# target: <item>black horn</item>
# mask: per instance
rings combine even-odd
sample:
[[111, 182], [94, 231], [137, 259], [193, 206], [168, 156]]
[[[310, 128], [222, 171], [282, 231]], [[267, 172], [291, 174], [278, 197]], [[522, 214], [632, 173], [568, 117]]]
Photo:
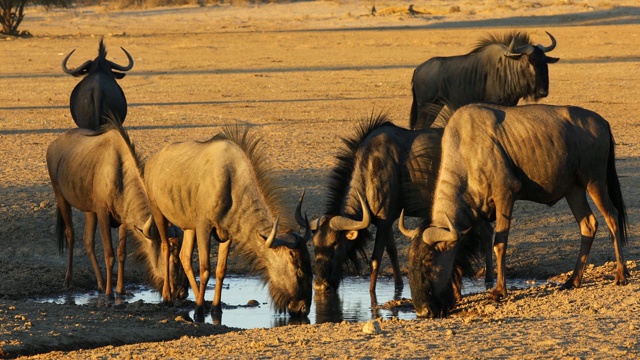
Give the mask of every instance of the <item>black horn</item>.
[[295, 213], [295, 217], [297, 224], [301, 227], [308, 227], [308, 223], [305, 220], [302, 215], [301, 209], [303, 200], [305, 193], [306, 190], [303, 190], [303, 192], [296, 207]]
[[62, 62], [62, 68], [65, 73], [75, 76], [79, 76], [82, 75], [87, 72], [89, 67], [92, 63], [92, 60], [89, 60], [84, 63], [78, 67], [73, 69], [68, 69], [67, 64], [67, 62], [70, 57], [75, 51], [75, 49], [74, 49], [67, 55], [66, 55]]
[[548, 32], [545, 31], [550, 38], [552, 43], [551, 44], [551, 45], [546, 47], [541, 45], [538, 45], [538, 47], [546, 53], [547, 52], [549, 52], [555, 49], [557, 43], [555, 38]]
[[111, 68], [120, 71], [127, 71], [131, 69], [133, 67], [134, 63], [132, 56], [122, 47], [121, 48], [126, 55], [128, 59], [129, 63], [126, 67], [119, 65], [113, 62], [109, 61], [108, 62]]

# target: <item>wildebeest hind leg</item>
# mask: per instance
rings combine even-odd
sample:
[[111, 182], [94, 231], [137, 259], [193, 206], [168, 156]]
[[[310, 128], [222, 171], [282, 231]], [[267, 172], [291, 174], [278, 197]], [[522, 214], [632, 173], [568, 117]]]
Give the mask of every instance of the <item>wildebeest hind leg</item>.
[[96, 278], [97, 284], [99, 291], [104, 292], [105, 290], [105, 286], [103, 277], [102, 277], [95, 253], [95, 235], [97, 223], [97, 217], [96, 213], [90, 212], [85, 212], [85, 224], [83, 237], [83, 241], [85, 246], [85, 250], [90, 260]]
[[194, 298], [199, 298], [199, 288], [197, 283], [195, 277], [194, 271], [192, 265], [192, 257], [195, 244], [195, 231], [187, 228], [184, 232], [182, 246], [180, 250], [180, 260], [183, 268], [188, 279], [190, 285], [194, 294]]
[[622, 248], [623, 244], [621, 236], [622, 229], [619, 228], [618, 216], [621, 216], [608, 195], [606, 189], [594, 183], [589, 185], [587, 189], [593, 201], [603, 215], [611, 234], [613, 237], [613, 242], [616, 259], [616, 264], [615, 285], [626, 285], [628, 282], [627, 277], [628, 271], [624, 262], [624, 257], [622, 253]]
[[496, 209], [496, 221], [493, 246], [497, 261], [496, 262], [497, 278], [496, 287], [491, 291], [491, 296], [494, 301], [498, 301], [506, 297], [507, 293], [506, 286], [505, 273], [506, 261], [505, 257], [506, 253], [508, 237], [514, 202], [510, 197], [503, 199], [495, 199]]
[[[385, 235], [386, 251], [389, 257], [392, 267], [394, 278], [395, 287], [396, 293], [402, 290], [404, 286], [400, 269], [397, 252], [397, 248], [395, 243], [395, 239], [393, 235], [391, 224], [387, 228], [385, 223]], [[378, 228], [378, 232], [382, 229]]]
[[57, 232], [58, 232], [60, 250], [62, 254], [65, 236], [67, 241], [68, 257], [67, 267], [65, 277], [64, 288], [68, 289], [73, 286], [73, 271], [72, 273], [73, 263], [74, 231], [72, 217], [72, 210], [70, 204], [56, 191], [58, 207]]
[[580, 228], [581, 240], [581, 246], [577, 261], [573, 272], [570, 278], [562, 285], [561, 289], [569, 289], [579, 287], [582, 280], [590, 251], [598, 226], [597, 221], [587, 201], [585, 189], [581, 187], [575, 187], [567, 192], [566, 197], [567, 202]]

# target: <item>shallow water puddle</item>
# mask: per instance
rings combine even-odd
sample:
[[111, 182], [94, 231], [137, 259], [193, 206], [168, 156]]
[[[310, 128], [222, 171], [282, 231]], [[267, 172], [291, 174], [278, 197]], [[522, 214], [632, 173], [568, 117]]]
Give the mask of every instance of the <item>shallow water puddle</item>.
[[[225, 325], [240, 328], [267, 328], [293, 324], [316, 324], [328, 322], [340, 322], [344, 321], [355, 322], [367, 321], [374, 318], [397, 318], [410, 320], [416, 318], [412, 307], [397, 307], [390, 310], [381, 308], [387, 301], [411, 298], [408, 279], [404, 279], [405, 286], [401, 293], [396, 293], [393, 278], [379, 278], [377, 284], [377, 306], [372, 306], [372, 300], [369, 294], [369, 277], [349, 277], [344, 279], [336, 296], [326, 297], [314, 295], [310, 313], [307, 318], [294, 318], [284, 314], [277, 314], [271, 307], [271, 301], [267, 287], [263, 286], [258, 277], [236, 276], [228, 276], [225, 280], [222, 294], [223, 312], [221, 319], [213, 319], [209, 311], [205, 310], [205, 322]], [[87, 293], [70, 293], [55, 297], [39, 298], [33, 301], [61, 304], [72, 304], [81, 305], [104, 301], [104, 296], [95, 291]], [[147, 286], [134, 285], [126, 289], [130, 294], [123, 300], [114, 300], [132, 303], [142, 300], [147, 303], [161, 303], [161, 295]], [[485, 292], [484, 280], [463, 279], [463, 294]], [[522, 288], [533, 286], [529, 281], [509, 279], [508, 283], [509, 287]], [[205, 298], [209, 303], [214, 293], [215, 281], [209, 281]], [[195, 301], [191, 291], [188, 299]], [[254, 306], [247, 306], [249, 302], [258, 303]], [[193, 310], [188, 314], [193, 318], [194, 314]]]

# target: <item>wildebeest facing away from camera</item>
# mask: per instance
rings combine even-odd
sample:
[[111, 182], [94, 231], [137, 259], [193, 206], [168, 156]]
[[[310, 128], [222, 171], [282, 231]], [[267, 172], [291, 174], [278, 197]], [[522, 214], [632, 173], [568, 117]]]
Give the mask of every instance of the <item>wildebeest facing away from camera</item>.
[[130, 54], [122, 47], [130, 63], [126, 66], [118, 65], [106, 59], [107, 51], [101, 38], [99, 46], [99, 55], [93, 60], [89, 60], [78, 67], [73, 69], [67, 69], [67, 62], [70, 56], [74, 53], [75, 49], [70, 52], [62, 61], [62, 68], [65, 73], [75, 76], [85, 76], [73, 89], [70, 99], [70, 109], [72, 117], [78, 127], [95, 130], [104, 123], [105, 114], [113, 112], [122, 123], [125, 119], [127, 114], [127, 102], [123, 91], [115, 79], [121, 79], [127, 74], [121, 73], [131, 69], [134, 63]]
[[[210, 237], [214, 237], [219, 243], [215, 293], [213, 301], [212, 314], [221, 313], [221, 292], [226, 270], [227, 255], [233, 241], [242, 257], [251, 262], [267, 284], [276, 310], [306, 316], [310, 310], [312, 291], [312, 272], [310, 255], [305, 242], [310, 238], [309, 225], [304, 238], [288, 229], [285, 223], [283, 227], [286, 231], [279, 231], [280, 199], [258, 147], [259, 137], [237, 128], [227, 127], [222, 133], [205, 142], [187, 142], [170, 144], [151, 157], [145, 165], [145, 178], [154, 217], [162, 239], [166, 240], [165, 229], [167, 220], [184, 230], [184, 240], [180, 257], [196, 298], [196, 317], [199, 322], [204, 316], [204, 295], [209, 276]], [[200, 272], [200, 285], [196, 283], [191, 260], [196, 238], [198, 248]]]
[[[359, 271], [359, 258], [366, 258], [364, 247], [371, 236], [367, 229], [370, 224], [376, 225], [374, 248], [371, 260], [370, 292], [374, 294], [383, 254], [386, 249], [392, 265], [396, 287], [403, 285], [392, 226], [404, 207], [409, 216], [430, 217], [431, 200], [440, 159], [440, 141], [443, 129], [426, 129], [419, 131], [412, 131], [399, 127], [388, 121], [387, 116], [382, 114], [361, 122], [354, 136], [342, 139], [345, 145], [337, 156], [337, 164], [331, 173], [324, 216], [310, 222], [314, 232], [315, 272], [314, 289], [318, 292], [336, 291], [343, 277], [343, 267], [353, 265]], [[304, 225], [299, 203], [296, 213], [299, 224]]]
[[434, 57], [419, 65], [414, 71], [412, 79], [412, 90], [413, 98], [410, 117], [410, 129], [419, 129], [431, 126], [441, 109], [446, 106], [453, 111], [466, 104], [482, 102], [511, 106], [515, 106], [521, 98], [539, 99], [547, 96], [549, 87], [548, 64], [558, 62], [558, 58], [549, 57], [545, 54], [556, 47], [556, 39], [547, 32], [552, 41], [551, 46], [533, 45], [527, 33], [513, 32], [500, 36], [490, 35], [479, 42], [475, 49], [465, 55], [446, 57]]
[[[73, 284], [72, 268], [74, 237], [74, 230], [72, 220], [72, 207], [83, 211], [85, 215], [84, 244], [96, 276], [99, 290], [105, 292], [109, 297], [113, 295], [112, 277], [114, 258], [110, 228], [120, 226], [119, 232], [117, 293], [124, 294], [124, 265], [126, 257], [126, 239], [128, 231], [132, 231], [134, 238], [138, 243], [139, 256], [147, 263], [150, 280], [156, 289], [161, 290], [164, 282], [165, 265], [172, 267], [170, 280], [173, 297], [186, 298], [188, 291], [188, 285], [178, 258], [179, 240], [176, 233], [172, 241], [176, 250], [167, 264], [160, 255], [160, 240], [151, 241], [135, 231], [135, 227], [148, 229], [152, 224], [149, 203], [134, 148], [116, 116], [112, 114], [106, 118], [107, 123], [97, 131], [85, 129], [71, 129], [52, 142], [47, 149], [46, 159], [49, 174], [57, 202], [57, 222], [56, 231], [61, 253], [66, 236], [68, 248], [68, 262], [64, 285], [68, 288]], [[96, 225], [99, 225], [106, 263], [106, 286], [101, 274], [95, 254], [94, 243]]]
[[473, 104], [459, 109], [448, 122], [442, 140], [442, 160], [434, 198], [431, 225], [425, 230], [414, 231], [410, 260], [412, 296], [417, 316], [444, 316], [455, 304], [454, 292], [460, 285], [460, 276], [454, 276], [460, 265], [468, 261], [480, 245], [472, 242], [487, 242], [486, 234], [479, 238], [468, 232], [480, 223], [495, 221], [494, 250], [497, 260], [497, 283], [492, 292], [493, 299], [498, 300], [506, 296], [505, 275], [505, 252], [514, 202], [519, 199], [552, 205], [564, 197], [579, 225], [582, 238], [578, 259], [573, 272], [562, 288], [569, 289], [580, 285], [597, 226], [597, 221], [587, 202], [587, 192], [604, 217], [613, 240], [617, 266], [615, 277], [615, 284], [626, 284], [627, 274], [621, 247], [627, 243], [626, 211], [615, 166], [614, 140], [608, 122], [596, 113], [579, 107], [535, 105], [511, 107], [483, 104]]

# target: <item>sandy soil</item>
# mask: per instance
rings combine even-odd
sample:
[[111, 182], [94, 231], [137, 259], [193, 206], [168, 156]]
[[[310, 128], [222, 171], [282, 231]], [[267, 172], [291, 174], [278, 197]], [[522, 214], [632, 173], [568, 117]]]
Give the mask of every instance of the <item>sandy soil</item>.
[[[191, 7], [116, 12], [100, 8], [78, 8], [50, 11], [29, 8], [21, 28], [35, 35], [31, 39], [0, 39], [0, 239], [2, 246], [0, 253], [0, 358], [34, 354], [34, 358], [325, 358], [637, 358], [640, 354], [640, 284], [638, 274], [640, 219], [640, 86], [640, 9], [634, 1], [425, 1], [416, 5], [432, 14], [370, 16], [370, 1], [323, 1], [280, 4]], [[305, 208], [311, 217], [321, 214], [326, 181], [341, 135], [348, 134], [360, 118], [385, 110], [397, 124], [408, 126], [411, 74], [416, 65], [433, 56], [466, 53], [484, 33], [506, 31], [514, 28], [529, 31], [535, 41], [548, 45], [547, 30], [558, 39], [553, 55], [562, 60], [550, 66], [550, 96], [542, 103], [578, 105], [597, 111], [610, 121], [617, 143], [618, 169], [629, 214], [631, 239], [625, 253], [632, 276], [629, 286], [612, 287], [614, 254], [599, 213], [600, 228], [582, 289], [559, 291], [557, 285], [573, 267], [579, 247], [578, 227], [564, 202], [552, 208], [523, 202], [516, 205], [507, 262], [508, 276], [552, 281], [546, 285], [512, 292], [501, 304], [488, 301], [485, 294], [466, 296], [455, 313], [445, 320], [383, 321], [378, 336], [362, 333], [363, 323], [307, 325], [241, 331], [227, 327], [192, 323], [184, 315], [192, 304], [171, 308], [142, 303], [104, 303], [85, 306], [41, 304], [27, 300], [32, 297], [62, 293], [66, 258], [58, 256], [54, 237], [55, 203], [45, 168], [45, 147], [62, 132], [74, 125], [68, 110], [68, 97], [77, 80], [61, 73], [60, 62], [65, 54], [76, 48], [70, 67], [96, 56], [98, 38], [104, 35], [111, 59], [122, 64], [127, 60], [118, 47], [124, 46], [135, 58], [135, 67], [120, 83], [131, 105], [125, 125], [140, 154], [147, 157], [169, 142], [209, 138], [225, 123], [245, 123], [262, 134], [271, 165], [286, 188], [292, 210], [303, 187], [307, 192]], [[74, 271], [76, 291], [96, 289], [95, 281], [82, 245], [78, 240]], [[144, 271], [130, 261], [125, 275], [128, 283], [144, 283]], [[411, 3], [400, 1], [374, 2], [378, 11]], [[397, 234], [402, 264], [406, 264], [408, 241]], [[245, 271], [238, 258], [231, 261], [235, 272]]]

